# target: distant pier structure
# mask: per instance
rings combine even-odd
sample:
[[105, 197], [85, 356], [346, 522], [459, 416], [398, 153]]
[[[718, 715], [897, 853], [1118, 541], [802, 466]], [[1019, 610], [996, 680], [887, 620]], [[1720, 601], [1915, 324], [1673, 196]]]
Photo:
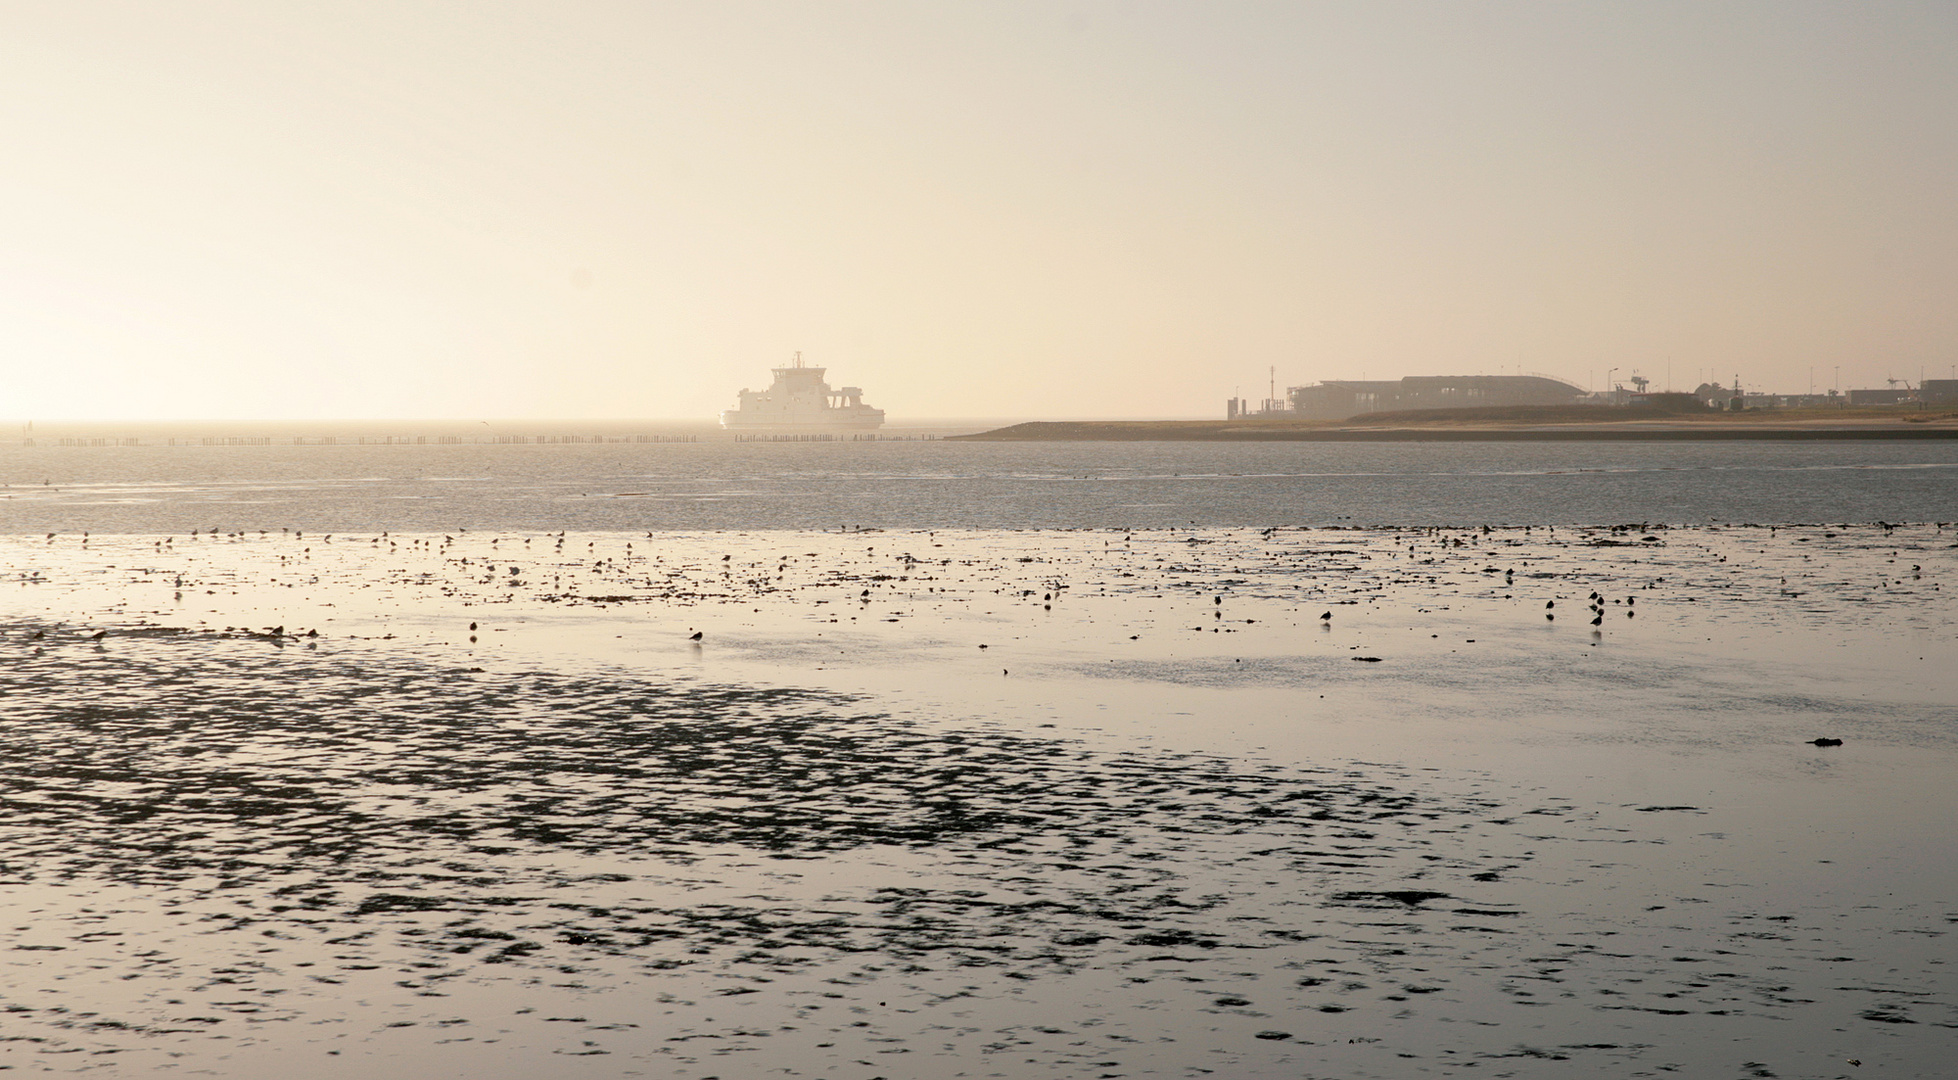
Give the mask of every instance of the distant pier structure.
[[1231, 420], [1258, 417], [1275, 417], [1288, 415], [1290, 411], [1289, 403], [1276, 392], [1275, 366], [1268, 370], [1268, 396], [1254, 409], [1251, 402], [1236, 396], [1227, 400], [1227, 418]]

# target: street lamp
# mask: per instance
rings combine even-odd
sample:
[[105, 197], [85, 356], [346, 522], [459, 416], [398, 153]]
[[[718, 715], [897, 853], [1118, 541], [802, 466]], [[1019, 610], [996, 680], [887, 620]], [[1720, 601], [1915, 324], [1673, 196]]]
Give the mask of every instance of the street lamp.
[[1616, 387], [1612, 377], [1619, 368], [1613, 367], [1608, 369], [1607, 380], [1607, 391], [1615, 393]]

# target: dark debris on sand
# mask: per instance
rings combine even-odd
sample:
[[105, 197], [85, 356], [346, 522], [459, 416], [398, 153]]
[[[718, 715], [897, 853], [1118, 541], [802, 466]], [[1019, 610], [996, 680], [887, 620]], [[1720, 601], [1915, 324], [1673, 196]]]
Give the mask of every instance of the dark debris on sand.
[[[213, 877], [250, 906], [249, 918], [360, 930], [430, 911], [452, 916], [437, 933], [417, 925], [413, 948], [500, 963], [565, 959], [583, 949], [632, 953], [661, 968], [735, 950], [790, 966], [815, 953], [957, 956], [957, 963], [1063, 970], [1116, 947], [1146, 951], [1268, 946], [1288, 930], [1210, 917], [1232, 898], [1191, 888], [1192, 865], [1245, 863], [1306, 882], [1366, 872], [1417, 834], [1486, 809], [1469, 799], [1450, 805], [1397, 790], [1364, 773], [1261, 768], [1206, 755], [1094, 753], [1061, 741], [985, 730], [945, 731], [867, 711], [846, 696], [795, 689], [675, 684], [540, 672], [488, 674], [365, 656], [254, 652], [243, 642], [159, 636], [116, 653], [26, 660], [0, 674], [0, 857], [15, 880], [102, 880], [167, 888]], [[634, 860], [663, 873], [731, 849], [789, 863], [872, 849], [926, 851], [993, 889], [877, 886], [846, 897], [710, 905], [573, 903], [589, 859]]]
[[[195, 949], [131, 951], [129, 977], [185, 980], [230, 1002], [89, 1013], [91, 1039], [225, 1038], [227, 1018], [306, 1020], [309, 994], [355, 995], [364, 976], [434, 999], [461, 985], [504, 979], [643, 989], [649, 979], [716, 1002], [774, 1000], [777, 1017], [805, 1017], [782, 988], [801, 979], [806, 1000], [938, 978], [1007, 999], [1043, 979], [1057, 1001], [1085, 984], [1134, 994], [1133, 1038], [1178, 1015], [1242, 1020], [1232, 1040], [1277, 1054], [1325, 1044], [1327, 1024], [1357, 1030], [1418, 1015], [1450, 1018], [1566, 1000], [1571, 1032], [1631, 1017], [1785, 1015], [1814, 1003], [1789, 990], [1803, 964], [1813, 967], [1826, 936], [1740, 911], [1707, 921], [1723, 969], [1717, 981], [1675, 954], [1672, 914], [1578, 920], [1531, 910], [1527, 864], [1579, 816], [1564, 802], [1524, 809], [1499, 796], [1448, 794], [1398, 766], [1282, 767], [1216, 754], [1133, 751], [887, 713], [838, 692], [424, 663], [375, 644], [274, 650], [252, 636], [151, 631], [100, 649], [75, 630], [51, 629], [0, 672], [0, 879], [19, 888], [84, 893], [96, 882], [152, 898], [197, 935]], [[75, 1037], [71, 1013], [102, 1008], [55, 981], [9, 1015]], [[1947, 1001], [1922, 996], [1861, 1013], [1858, 1022], [1893, 1031], [1958, 1022]], [[1091, 1055], [1060, 1030], [1037, 1051], [1002, 1027], [988, 1046], [1078, 1065]], [[64, 944], [0, 932], [0, 949], [61, 951], [87, 939], [94, 926]], [[1657, 804], [1617, 809], [1648, 821], [1701, 808]], [[1583, 839], [1630, 845], [1622, 822]], [[1475, 1036], [1462, 1060], [1501, 1058]], [[753, 1047], [760, 1034], [699, 1034]], [[296, 963], [308, 944], [333, 967]]]

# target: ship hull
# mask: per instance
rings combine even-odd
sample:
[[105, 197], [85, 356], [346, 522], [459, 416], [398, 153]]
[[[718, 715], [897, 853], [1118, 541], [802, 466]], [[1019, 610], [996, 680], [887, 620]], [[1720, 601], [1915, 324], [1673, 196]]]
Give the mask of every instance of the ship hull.
[[832, 432], [877, 430], [885, 420], [882, 410], [875, 410], [873, 415], [831, 416], [785, 416], [781, 415], [743, 416], [736, 409], [721, 413], [720, 422], [724, 430], [740, 432]]

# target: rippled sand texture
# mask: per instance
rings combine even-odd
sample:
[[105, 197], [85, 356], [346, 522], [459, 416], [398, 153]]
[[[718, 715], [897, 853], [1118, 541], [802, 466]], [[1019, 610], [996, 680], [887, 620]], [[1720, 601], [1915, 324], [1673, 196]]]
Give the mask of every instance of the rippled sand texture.
[[1958, 1021], [1950, 980], [1952, 693], [1951, 529], [1911, 528], [684, 535], [69, 537], [8, 539], [0, 695], [1, 1066], [238, 1076], [954, 1076], [1943, 1075]]

